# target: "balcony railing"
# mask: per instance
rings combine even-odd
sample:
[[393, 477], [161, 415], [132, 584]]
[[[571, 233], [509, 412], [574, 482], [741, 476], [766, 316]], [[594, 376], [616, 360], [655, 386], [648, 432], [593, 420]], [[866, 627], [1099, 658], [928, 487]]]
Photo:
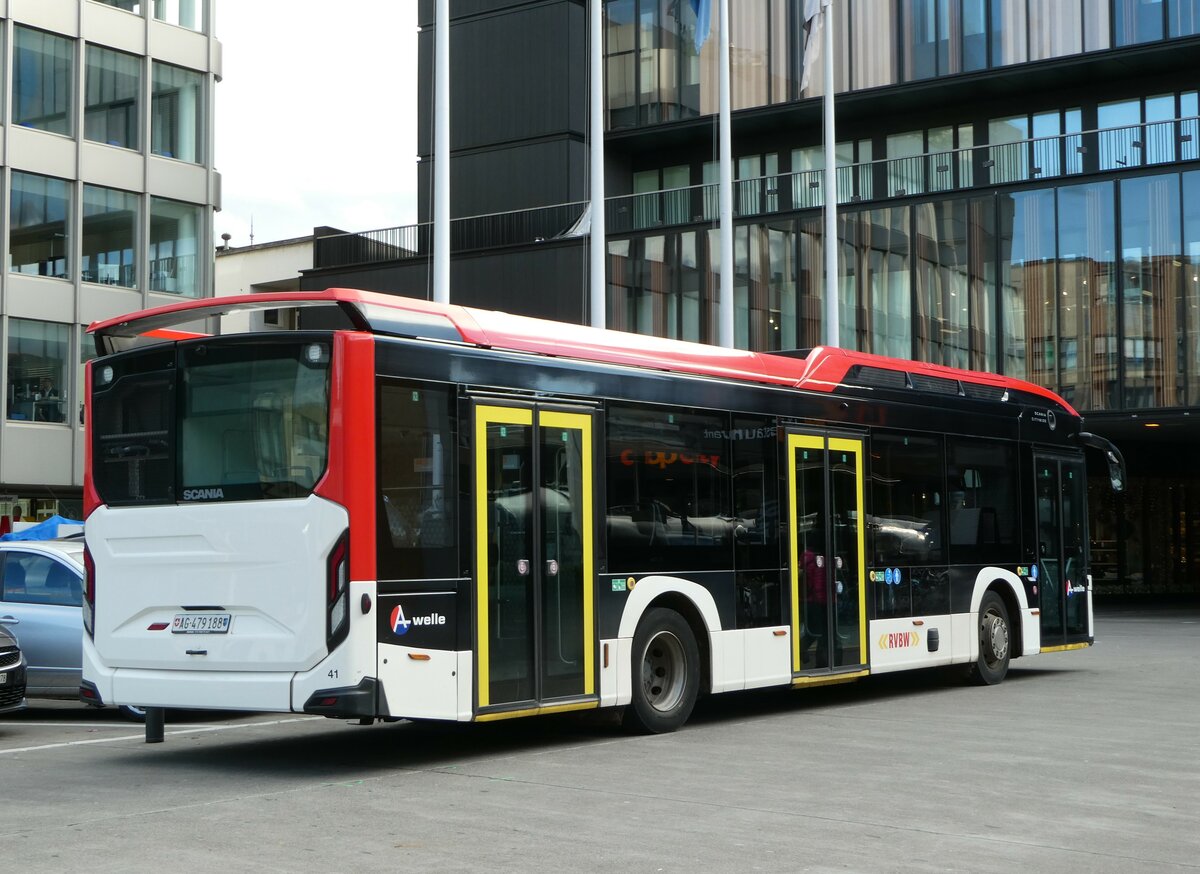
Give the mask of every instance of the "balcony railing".
[[[1080, 132], [839, 166], [835, 172], [838, 204], [878, 202], [942, 192], [1029, 183], [1051, 178], [1090, 175], [1147, 166], [1200, 160], [1200, 117], [1186, 117], [1171, 120]], [[459, 219], [451, 221], [451, 250], [460, 252], [587, 235], [586, 201]], [[606, 198], [606, 232], [610, 235], [677, 226], [715, 223], [719, 218], [718, 185], [716, 183]], [[328, 268], [430, 257], [432, 251], [432, 225], [427, 223], [316, 239], [313, 267]], [[733, 195], [735, 219], [821, 208], [825, 202], [823, 170], [804, 171], [734, 181]]]

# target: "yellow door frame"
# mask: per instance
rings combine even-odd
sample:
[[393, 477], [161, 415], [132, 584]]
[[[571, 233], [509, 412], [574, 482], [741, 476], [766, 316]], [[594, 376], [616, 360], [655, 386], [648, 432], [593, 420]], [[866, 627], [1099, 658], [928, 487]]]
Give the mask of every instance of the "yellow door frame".
[[[867, 651], [865, 536], [866, 527], [863, 470], [864, 439], [833, 436], [809, 432], [788, 432], [787, 437], [788, 505], [791, 520], [789, 534], [789, 554], [792, 632], [793, 644], [793, 675], [801, 672], [801, 641], [802, 619], [800, 604], [800, 563], [797, 508], [798, 486], [796, 475], [796, 451], [802, 449], [813, 449], [821, 451], [847, 451], [855, 453], [856, 489], [858, 579], [857, 583], [860, 638], [860, 662], [865, 664]], [[827, 454], [824, 468], [827, 473], [831, 466]], [[820, 513], [825, 514], [826, 508], [822, 507]], [[832, 485], [826, 482], [826, 490]]]
[[[584, 696], [595, 696], [594, 559], [594, 455], [593, 450], [594, 418], [592, 414], [537, 409], [533, 406], [501, 406], [477, 404], [475, 408], [475, 553], [477, 576], [475, 593], [476, 655], [476, 691], [479, 710], [490, 706], [490, 686], [488, 593], [489, 581], [487, 522], [488, 490], [488, 465], [487, 428], [492, 424], [545, 427], [579, 431], [581, 436], [583, 508], [582, 530], [584, 669]], [[504, 715], [521, 715], [562, 710], [571, 705], [549, 704]], [[532, 441], [536, 444], [536, 427]], [[540, 634], [540, 628], [530, 632]]]

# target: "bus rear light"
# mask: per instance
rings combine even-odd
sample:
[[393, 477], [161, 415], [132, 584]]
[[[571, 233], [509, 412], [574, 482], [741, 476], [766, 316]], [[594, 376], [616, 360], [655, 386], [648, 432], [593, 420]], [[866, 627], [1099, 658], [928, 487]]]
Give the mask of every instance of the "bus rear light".
[[157, 622], [155, 623], [151, 623], [147, 628], [148, 631], [161, 631], [167, 629], [169, 626], [169, 624], [164, 622]]
[[330, 652], [345, 638], [348, 631], [349, 567], [349, 533], [345, 531], [331, 550], [327, 565], [328, 611], [327, 643]]
[[89, 637], [94, 639], [95, 576], [95, 567], [90, 551], [85, 545], [83, 556], [85, 571], [84, 594], [82, 606], [82, 619], [84, 628]]

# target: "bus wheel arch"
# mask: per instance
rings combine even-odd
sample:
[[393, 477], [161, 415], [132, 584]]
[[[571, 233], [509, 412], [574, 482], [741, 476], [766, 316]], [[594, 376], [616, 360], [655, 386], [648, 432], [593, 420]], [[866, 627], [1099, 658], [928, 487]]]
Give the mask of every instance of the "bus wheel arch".
[[691, 599], [681, 592], [673, 591], [660, 595], [652, 601], [645, 612], [658, 608], [668, 609], [680, 615], [689, 626], [698, 649], [699, 661], [699, 695], [705, 695], [712, 691], [712, 651], [709, 630], [699, 609]]

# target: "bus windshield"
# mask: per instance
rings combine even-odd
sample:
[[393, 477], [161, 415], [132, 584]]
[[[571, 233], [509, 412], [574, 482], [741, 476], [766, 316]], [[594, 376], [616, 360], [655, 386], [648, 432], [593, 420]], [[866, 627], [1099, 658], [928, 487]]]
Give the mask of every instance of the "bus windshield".
[[205, 339], [166, 350], [159, 347], [115, 357], [97, 369], [93, 379], [94, 481], [99, 497], [111, 505], [303, 497], [311, 492], [326, 467], [328, 444], [330, 346], [327, 339], [284, 342], [224, 342]]

